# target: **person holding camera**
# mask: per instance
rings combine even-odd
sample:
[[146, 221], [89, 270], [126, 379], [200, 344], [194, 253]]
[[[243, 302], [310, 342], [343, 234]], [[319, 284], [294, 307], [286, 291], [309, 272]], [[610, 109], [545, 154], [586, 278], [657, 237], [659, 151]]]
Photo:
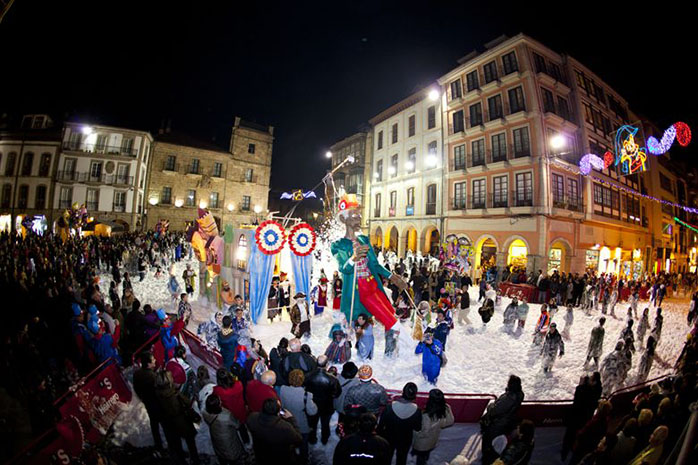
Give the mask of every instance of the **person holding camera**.
[[423, 340], [417, 346], [415, 350], [415, 354], [422, 354], [422, 373], [429, 383], [436, 384], [441, 368], [445, 362], [445, 358], [442, 342], [434, 338], [434, 330], [431, 328], [427, 328]]

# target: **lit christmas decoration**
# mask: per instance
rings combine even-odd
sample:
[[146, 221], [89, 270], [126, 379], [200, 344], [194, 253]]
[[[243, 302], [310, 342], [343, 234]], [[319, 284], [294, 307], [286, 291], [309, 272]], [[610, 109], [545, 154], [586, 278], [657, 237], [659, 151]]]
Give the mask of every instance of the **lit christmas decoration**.
[[630, 174], [645, 171], [645, 162], [647, 157], [646, 153], [646, 149], [635, 142], [635, 137], [639, 129], [629, 125], [625, 125], [620, 127], [616, 133], [615, 141], [616, 161], [616, 165], [621, 164], [621, 170], [623, 174]]
[[604, 154], [604, 159], [603, 157], [604, 164], [604, 168], [606, 169], [611, 166], [614, 162], [615, 158], [612, 152], [608, 151], [607, 150]]
[[678, 218], [677, 217], [673, 217], [674, 221], [680, 224], [697, 233], [698, 233], [698, 228], [695, 227], [689, 224], [684, 222]]
[[678, 122], [668, 128], [664, 133], [660, 141], [653, 137], [649, 137], [647, 141], [647, 147], [650, 153], [654, 155], [660, 155], [665, 153], [669, 150], [675, 139], [677, 140], [680, 145], [684, 147], [690, 143], [691, 139], [691, 132], [689, 127], [686, 123]]
[[587, 154], [581, 158], [579, 164], [580, 172], [584, 175], [589, 175], [592, 169], [593, 168], [599, 170], [604, 169], [605, 165], [604, 161], [598, 156], [594, 154]]

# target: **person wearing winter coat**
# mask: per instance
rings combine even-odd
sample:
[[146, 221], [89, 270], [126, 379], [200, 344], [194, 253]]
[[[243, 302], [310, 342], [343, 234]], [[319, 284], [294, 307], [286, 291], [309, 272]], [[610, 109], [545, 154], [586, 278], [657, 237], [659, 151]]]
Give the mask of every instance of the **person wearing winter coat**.
[[388, 396], [385, 388], [376, 381], [372, 379], [373, 372], [371, 366], [367, 365], [362, 365], [359, 369], [358, 374], [360, 382], [359, 384], [349, 389], [344, 401], [345, 406], [358, 404], [364, 406], [368, 412], [376, 415], [380, 413], [381, 409], [388, 403]]
[[330, 436], [330, 420], [335, 411], [334, 406], [334, 400], [341, 394], [342, 389], [337, 378], [331, 374], [327, 372], [328, 359], [325, 355], [320, 355], [317, 360], [317, 368], [305, 378], [305, 388], [307, 392], [311, 393], [318, 408], [317, 414], [309, 414], [308, 421], [310, 428], [309, 442], [314, 445], [317, 441], [317, 427], [319, 421], [321, 424], [321, 443], [326, 446]]
[[170, 293], [173, 302], [176, 302], [178, 297], [180, 293], [181, 288], [174, 274], [171, 272], [167, 285], [168, 292]]
[[197, 328], [197, 336], [211, 348], [218, 350], [220, 350], [218, 344], [218, 334], [220, 334], [223, 317], [223, 313], [219, 311], [216, 311], [207, 322], [200, 323]]
[[494, 314], [494, 300], [490, 298], [486, 297], [484, 302], [478, 310], [478, 312], [481, 317], [483, 325], [483, 329], [486, 325], [491, 319]]
[[535, 425], [529, 420], [522, 420], [518, 426], [512, 439], [506, 446], [497, 460], [492, 465], [520, 465], [527, 464], [532, 454], [534, 447], [534, 441]]
[[527, 317], [529, 310], [529, 306], [528, 306], [526, 298], [523, 298], [521, 303], [517, 307], [517, 312], [518, 326], [519, 330], [523, 330]]
[[387, 440], [375, 433], [376, 422], [376, 416], [368, 412], [361, 414], [358, 420], [358, 431], [348, 435], [340, 440], [335, 449], [333, 456], [333, 465], [351, 465], [361, 463], [380, 465], [390, 465], [391, 460], [390, 451], [390, 446]]
[[299, 292], [294, 297], [295, 302], [290, 311], [290, 317], [292, 326], [290, 331], [295, 337], [299, 338], [305, 336], [310, 336], [311, 329], [310, 322], [310, 312], [305, 293]]
[[550, 372], [559, 353], [559, 357], [564, 356], [564, 342], [560, 334], [557, 330], [557, 326], [554, 322], [550, 324], [550, 328], [545, 337], [541, 352], [543, 358], [542, 365], [544, 373]]
[[429, 327], [425, 333], [423, 341], [418, 344], [415, 350], [415, 354], [422, 354], [422, 373], [429, 383], [434, 384], [437, 382], [443, 362], [443, 347], [441, 341], [435, 338], [432, 330]]
[[143, 403], [146, 409], [148, 415], [150, 427], [156, 449], [160, 451], [164, 448], [160, 432], [161, 416], [158, 400], [156, 394], [156, 365], [155, 360], [150, 352], [144, 351], [140, 356], [140, 368], [134, 372], [133, 379], [133, 388], [137, 396]]
[[503, 314], [503, 331], [508, 333], [512, 333], [516, 322], [518, 318], [518, 299], [515, 297], [513, 297], [510, 304], [506, 308]]
[[288, 376], [293, 369], [300, 369], [306, 375], [315, 370], [317, 365], [316, 361], [311, 355], [301, 351], [301, 341], [295, 337], [289, 343], [289, 351], [282, 361], [281, 364], [281, 371], [283, 384], [288, 385]]
[[605, 332], [604, 326], [606, 321], [606, 317], [600, 317], [598, 326], [597, 326], [592, 329], [587, 352], [586, 360], [584, 366], [587, 367], [592, 358], [594, 359], [594, 366], [598, 368], [599, 359], [603, 352], [603, 344]]
[[179, 320], [173, 323], [163, 309], [158, 309], [156, 313], [161, 322], [160, 332], [160, 336], [153, 348], [153, 352], [160, 367], [173, 357], [175, 349], [178, 345], [178, 335], [184, 328], [184, 320]]
[[508, 381], [506, 391], [500, 397], [487, 407], [487, 409], [480, 421], [481, 432], [482, 436], [482, 444], [483, 464], [489, 464], [497, 457], [492, 446], [492, 440], [496, 437], [503, 434], [507, 434], [513, 429], [516, 424], [516, 415], [519, 408], [524, 399], [524, 394], [521, 387], [521, 379], [517, 376], [511, 375]]
[[250, 412], [261, 412], [264, 401], [268, 399], [278, 399], [278, 395], [274, 387], [276, 380], [276, 373], [270, 369], [264, 372], [259, 380], [255, 379], [249, 381], [245, 387], [245, 396], [249, 413]]
[[250, 414], [247, 424], [252, 435], [254, 448], [255, 460], [258, 465], [273, 465], [294, 463], [294, 450], [303, 443], [303, 437], [299, 430], [297, 420], [290, 411], [281, 409], [279, 400], [268, 399], [263, 404], [262, 411]]
[[534, 329], [533, 337], [533, 344], [538, 345], [542, 342], [548, 330], [550, 323], [551, 318], [546, 304], [541, 304], [541, 313]]
[[669, 430], [667, 426], [662, 425], [657, 427], [652, 433], [649, 439], [649, 443], [635, 458], [630, 461], [628, 465], [657, 465], [663, 453], [664, 445], [669, 433]]
[[630, 345], [626, 343], [626, 349], [629, 345], [632, 351], [635, 352], [634, 339], [634, 334], [632, 329], [634, 321], [631, 319], [627, 321], [627, 325], [622, 331], [619, 339], [625, 341], [630, 340], [631, 344]]
[[235, 361], [235, 350], [238, 344], [238, 335], [233, 331], [232, 324], [232, 318], [227, 314], [222, 320], [222, 326], [221, 330], [218, 334], [217, 339], [218, 346], [223, 360], [223, 367], [230, 369]]
[[656, 336], [655, 338], [658, 344], [660, 338], [663, 325], [663, 318], [661, 306], [656, 309], [656, 315], [653, 328], [652, 331], [655, 332]]
[[92, 337], [89, 341], [89, 346], [94, 354], [98, 364], [104, 362], [111, 358], [115, 360], [117, 364], [121, 365], [122, 361], [118, 351], [118, 335], [120, 326], [116, 324], [117, 332], [116, 339], [110, 334], [105, 331], [103, 325], [98, 324], [94, 319], [88, 325], [88, 330], [92, 333]]
[[243, 393], [244, 389], [242, 383], [234, 378], [234, 377], [226, 368], [219, 368], [216, 373], [216, 380], [217, 384], [213, 390], [213, 394], [217, 395], [221, 400], [222, 406], [226, 409], [243, 425], [246, 421], [248, 415]]
[[617, 435], [617, 441], [615, 446], [610, 450], [609, 463], [616, 464], [627, 464], [632, 459], [634, 451], [636, 447], [637, 440], [635, 436], [637, 429], [637, 420], [634, 418], [629, 418], [625, 423], [622, 430]]
[[566, 428], [562, 443], [561, 454], [561, 458], [564, 463], [574, 442], [576, 434], [583, 425], [588, 421], [591, 416], [587, 414], [587, 407], [590, 403], [590, 399], [592, 395], [589, 376], [582, 376], [579, 383], [575, 389], [573, 403], [564, 420]]
[[158, 314], [154, 311], [150, 305], [146, 304], [143, 308], [144, 316], [141, 322], [143, 327], [142, 326], [141, 330], [144, 334], [145, 340], [150, 340], [154, 336], [160, 332], [160, 328], [162, 324]]
[[438, 389], [431, 389], [429, 395], [422, 417], [422, 425], [420, 430], [414, 434], [412, 450], [412, 455], [416, 455], [416, 461], [417, 465], [426, 465], [429, 459], [431, 453], [437, 445], [440, 435], [442, 429], [452, 426], [454, 423], [454, 418], [450, 406], [446, 403], [444, 395], [442, 391]]
[[355, 333], [357, 338], [356, 347], [359, 357], [365, 360], [370, 360], [373, 356], [374, 342], [373, 327], [373, 321], [371, 317], [363, 314], [358, 316], [358, 317], [354, 325], [355, 329]]
[[624, 348], [624, 341], [618, 341], [616, 345], [615, 350], [606, 356], [602, 363], [600, 372], [603, 382], [603, 392], [604, 396], [608, 396], [620, 385], [622, 373], [622, 365], [625, 359]]
[[192, 269], [190, 264], [187, 264], [185, 269], [182, 274], [182, 278], [185, 285], [185, 290], [188, 295], [193, 295], [194, 291], [194, 279], [197, 275]]
[[637, 318], [637, 309], [639, 302], [640, 299], [639, 294], [639, 290], [636, 288], [632, 290], [630, 298], [630, 306], [634, 318]]
[[270, 363], [270, 367], [272, 371], [276, 374], [276, 380], [274, 385], [277, 389], [283, 384], [282, 371], [282, 363], [288, 353], [288, 347], [289, 343], [286, 338], [281, 338], [278, 343], [277, 347], [272, 348], [269, 355]]
[[281, 403], [285, 409], [291, 412], [297, 422], [298, 428], [302, 436], [302, 443], [300, 447], [300, 457], [301, 463], [306, 463], [308, 459], [308, 446], [311, 429], [309, 422], [309, 418], [318, 414], [318, 408], [314, 400], [313, 393], [308, 391], [303, 388], [303, 384], [305, 380], [303, 372], [298, 369], [290, 371], [289, 378], [289, 385], [281, 386], [280, 395]]
[[337, 379], [339, 383], [341, 391], [339, 396], [333, 400], [335, 410], [338, 412], [338, 423], [342, 423], [345, 412], [345, 408], [347, 404], [345, 400], [349, 390], [360, 383], [360, 381], [357, 376], [358, 372], [358, 367], [351, 361], [345, 363], [342, 367], [342, 369]]
[[175, 388], [170, 371], [162, 370], [156, 375], [156, 396], [161, 414], [162, 423], [170, 452], [182, 463], [185, 459], [181, 443], [183, 438], [186, 442], [192, 463], [199, 464], [199, 458], [195, 439], [196, 431], [192, 419], [192, 411], [190, 402]]
[[417, 394], [417, 387], [414, 383], [410, 382], [403, 387], [402, 396], [395, 399], [389, 404], [381, 415], [377, 431], [378, 434], [386, 439], [390, 445], [390, 459], [396, 452], [396, 465], [405, 465], [407, 460], [408, 453], [413, 440], [413, 432], [421, 430], [422, 426], [422, 413], [415, 401]]
[[448, 320], [447, 320], [445, 312], [440, 309], [437, 313], [436, 325], [434, 329], [433, 334], [434, 339], [440, 342], [442, 346], [442, 350], [445, 350], [446, 345], [448, 336], [451, 328]]
[[642, 355], [638, 369], [637, 378], [637, 383], [643, 382], [647, 379], [653, 363], [655, 357], [656, 345], [656, 341], [653, 332], [648, 337], [645, 350]]
[[572, 305], [569, 305], [564, 316], [565, 327], [562, 332], [563, 339], [570, 340], [570, 331], [574, 321], [574, 309]]
[[220, 464], [241, 464], [245, 454], [245, 450], [241, 441], [238, 435], [239, 422], [234, 418], [230, 412], [222, 407], [221, 399], [217, 395], [213, 394], [206, 399], [205, 407], [202, 411], [202, 418], [208, 426], [212, 445], [217, 458]]
[[351, 359], [351, 342], [348, 340], [346, 331], [338, 324], [334, 324], [331, 329], [331, 341], [325, 351], [325, 355], [329, 358], [331, 362], [336, 364], [345, 362]]

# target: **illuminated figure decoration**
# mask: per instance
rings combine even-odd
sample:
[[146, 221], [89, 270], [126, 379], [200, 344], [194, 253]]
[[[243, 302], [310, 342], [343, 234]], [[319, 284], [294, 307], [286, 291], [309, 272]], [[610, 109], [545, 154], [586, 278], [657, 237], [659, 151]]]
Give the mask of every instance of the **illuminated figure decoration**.
[[[668, 152], [675, 139], [683, 148], [691, 142], [691, 131], [689, 126], [682, 122], [677, 122], [668, 128], [664, 133], [660, 141], [653, 137], [647, 138], [647, 148], [641, 147], [636, 143], [635, 138], [638, 131], [636, 127], [625, 125], [619, 128], [616, 134], [615, 147], [615, 165], [622, 164], [621, 169], [622, 174], [629, 174], [646, 171], [647, 152], [657, 156]], [[609, 167], [613, 156], [612, 152], [606, 152], [602, 158], [595, 154], [586, 154], [580, 159], [579, 166], [581, 174], [590, 175], [592, 168], [600, 171]]]
[[691, 142], [691, 132], [689, 126], [682, 122], [677, 122], [668, 128], [664, 133], [660, 141], [653, 137], [648, 138], [647, 143], [647, 147], [650, 153], [654, 155], [660, 155], [665, 153], [669, 150], [675, 139], [676, 139], [681, 146], [685, 147]]
[[164, 219], [160, 219], [156, 225], [155, 228], [155, 237], [158, 238], [158, 237], [167, 233], [169, 226], [169, 220]]
[[224, 243], [223, 239], [219, 234], [218, 227], [212, 214], [207, 210], [199, 208], [196, 223], [187, 232], [187, 238], [191, 244], [197, 258], [201, 262], [206, 263], [209, 277], [209, 284], [220, 272], [224, 257]]
[[444, 268], [460, 274], [468, 273], [470, 269], [469, 258], [473, 256], [474, 250], [469, 241], [464, 237], [458, 238], [455, 234], [451, 234], [446, 237], [444, 242], [441, 247], [439, 258], [445, 262]]
[[628, 125], [623, 125], [617, 130], [615, 139], [616, 165], [620, 164], [622, 173], [627, 175], [638, 172], [642, 172], [646, 170], [647, 149], [639, 145], [635, 140], [639, 128]]
[[315, 192], [311, 190], [312, 191], [303, 192], [300, 188], [291, 192], [282, 192], [280, 199], [285, 200], [291, 200], [299, 202], [305, 199], [312, 198], [317, 198]]

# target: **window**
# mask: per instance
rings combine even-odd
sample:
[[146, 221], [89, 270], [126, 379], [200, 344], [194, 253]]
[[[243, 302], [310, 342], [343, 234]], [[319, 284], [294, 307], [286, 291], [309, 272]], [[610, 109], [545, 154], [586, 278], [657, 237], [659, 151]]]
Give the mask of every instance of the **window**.
[[63, 209], [64, 208], [70, 208], [72, 201], [72, 195], [73, 191], [72, 187], [61, 187], [59, 197], [59, 208]]
[[7, 160], [5, 166], [5, 176], [14, 176], [17, 154], [14, 152], [10, 152], [8, 155]]
[[564, 119], [568, 121], [571, 121], [570, 112], [568, 102], [565, 98], [559, 96], [557, 97], [558, 107], [558, 114]]
[[89, 180], [93, 182], [97, 182], [101, 181], [102, 177], [102, 169], [103, 165], [102, 162], [94, 162], [94, 160], [91, 164], [90, 169], [90, 178]]
[[213, 168], [212, 176], [215, 177], [222, 177], [222, 163], [218, 162], [215, 162]]
[[165, 163], [164, 170], [169, 171], [176, 171], [176, 165], [175, 167], [176, 161], [176, 156], [172, 155], [168, 156]]
[[506, 133], [501, 133], [491, 136], [492, 150], [492, 162], [503, 161], [507, 159], [506, 144]]
[[432, 129], [436, 126], [435, 122], [436, 116], [436, 110], [435, 106], [430, 106], [427, 111], [428, 113], [428, 129]]
[[44, 209], [46, 205], [46, 201], [47, 187], [44, 185], [39, 185], [36, 189], [35, 202], [34, 209]]
[[46, 177], [50, 176], [51, 154], [49, 153], [45, 153], [41, 155], [41, 160], [39, 168], [39, 176]]
[[378, 160], [376, 164], [376, 170], [374, 176], [376, 182], [382, 182], [383, 174], [383, 160]]
[[578, 180], [569, 178], [567, 180], [567, 203], [574, 209], [579, 209], [581, 206], [581, 199], [579, 193], [579, 187]]
[[86, 207], [88, 211], [99, 211], [99, 189], [87, 189], [86, 194]]
[[431, 184], [427, 186], [427, 191], [426, 214], [429, 215], [434, 215], [436, 212], [436, 188], [437, 188], [436, 184]]
[[543, 108], [545, 112], [555, 113], [555, 109], [554, 98], [552, 92], [544, 88], [541, 88], [542, 95], [543, 99]]
[[540, 73], [541, 72], [546, 73], [546, 63], [544, 58], [540, 55], [536, 53], [533, 53], [534, 61], [534, 62], [536, 73]]
[[489, 121], [491, 121], [495, 119], [502, 118], [503, 114], [502, 107], [502, 100], [501, 95], [496, 95], [488, 99]]
[[126, 205], [126, 191], [114, 191], [114, 199], [113, 212], [124, 212]]
[[398, 191], [391, 191], [389, 195], [390, 204], [389, 207], [389, 216], [393, 218], [396, 214], [397, 192]]
[[[129, 179], [129, 174], [130, 168], [129, 164], [119, 164], [117, 168], [117, 177], [116, 182], [119, 184], [130, 184]], [[145, 173], [142, 173], [141, 178], [141, 183], [145, 177]]]
[[187, 192], [186, 203], [185, 201], [187, 207], [192, 207], [196, 206], [196, 191], [194, 190], [188, 190]]
[[192, 174], [199, 174], [200, 163], [199, 159], [192, 159], [189, 169], [189, 173]]
[[619, 218], [620, 214], [619, 209], [619, 192], [611, 189], [610, 187], [600, 185], [595, 183], [593, 188], [594, 212], [595, 213], [605, 216]]
[[243, 270], [247, 270], [247, 259], [246, 259], [248, 255], [247, 251], [248, 243], [247, 238], [244, 234], [240, 234], [237, 245], [236, 257], [244, 257], [237, 259], [237, 265], [238, 269]]
[[406, 209], [405, 215], [408, 216], [413, 216], [414, 214], [414, 187], [407, 188]]
[[516, 195], [515, 206], [533, 206], [532, 198], [533, 200], [532, 174], [531, 171], [524, 173], [520, 173], [516, 174]]
[[549, 64], [548, 62], [548, 74], [554, 78], [556, 80], [564, 83], [566, 81], [563, 77], [559, 66], [555, 63], [550, 62]]
[[625, 220], [630, 222], [641, 223], [640, 210], [640, 200], [630, 195], [624, 194], [625, 216]]
[[510, 111], [512, 114], [520, 111], [525, 111], [525, 105], [522, 87], [520, 86], [515, 88], [508, 91], [508, 96], [510, 108]]
[[[662, 203], [661, 208], [662, 212], [668, 215], [673, 216], [674, 214], [674, 207], [671, 205], [667, 203]], [[670, 200], [665, 198], [661, 199], [665, 201], [663, 202], [670, 202]]]
[[493, 208], [499, 208], [506, 207], [508, 198], [508, 178], [505, 174], [505, 176], [498, 176], [493, 178]]
[[254, 177], [253, 170], [252, 168], [247, 168], [245, 172], [245, 182], [253, 182]]
[[212, 208], [219, 208], [219, 193], [217, 192], [212, 192], [210, 193], [209, 202], [209, 207]]
[[453, 208], [457, 210], [461, 210], [466, 208], [466, 200], [465, 196], [466, 182], [459, 182], [454, 184], [454, 201]]
[[484, 179], [472, 180], [472, 193], [471, 197], [472, 201], [472, 208], [479, 209], [486, 208], [486, 180]]
[[22, 166], [21, 175], [24, 176], [31, 176], [31, 173], [33, 164], [34, 154], [31, 152], [26, 152], [24, 155]]
[[564, 203], [564, 191], [565, 193], [564, 185], [564, 177], [561, 175], [553, 173], [552, 176], [552, 189], [553, 206], [562, 206]]
[[3, 185], [2, 189], [2, 193], [1, 204], [2, 208], [9, 208], [11, 205], [12, 189], [12, 185], [8, 183], [7, 183]]
[[95, 147], [95, 151], [98, 152], [103, 153], [106, 151], [107, 147], [108, 135], [104, 134], [98, 134], [96, 140]]
[[459, 111], [454, 112], [452, 116], [453, 120], [453, 133], [456, 133], [464, 131], [464, 117], [463, 110], [459, 110]]
[[484, 139], [480, 139], [472, 142], [471, 144], [472, 166], [479, 166], [484, 165], [485, 161]]
[[415, 135], [415, 127], [416, 117], [415, 115], [411, 115], [408, 119], [408, 137], [411, 137]]
[[391, 161], [389, 169], [389, 173], [391, 177], [395, 177], [397, 176], [398, 168], [398, 154], [394, 154], [391, 158]]
[[661, 188], [668, 192], [673, 194], [674, 190], [673, 187], [673, 183], [671, 179], [661, 172], [659, 172], [659, 176], [660, 184]]
[[464, 144], [454, 147], [454, 170], [461, 170], [465, 169], [466, 164], [465, 145]]
[[435, 141], [433, 141], [428, 144], [427, 152], [429, 156], [435, 156], [437, 151], [437, 142]]
[[382, 130], [378, 132], [377, 143], [377, 150], [379, 150], [383, 148], [383, 132]]
[[255, 154], [255, 148], [256, 150], [255, 144], [251, 144], [253, 143], [249, 144], [248, 145], [248, 153], [251, 154]]
[[121, 152], [122, 154], [131, 155], [135, 155], [135, 152], [133, 148], [134, 144], [134, 139], [132, 138], [124, 138], [122, 141]]
[[244, 195], [242, 199], [241, 210], [244, 211], [250, 211], [251, 199], [251, 197], [246, 195]]
[[469, 106], [470, 122], [470, 127], [481, 125], [483, 124], [482, 113], [482, 104], [480, 103]]
[[399, 124], [395, 123], [392, 125], [391, 134], [391, 143], [395, 144], [396, 143], [398, 142], [398, 125]]
[[517, 158], [528, 156], [530, 156], [530, 146], [528, 128], [524, 126], [524, 128], [515, 129], [513, 132], [514, 152], [514, 157]]
[[408, 151], [406, 167], [406, 172], [409, 174], [414, 173], [416, 169], [416, 148], [412, 148]]
[[376, 193], [375, 197], [374, 214], [373, 216], [377, 218], [380, 217], [381, 207], [381, 195], [380, 193]]
[[462, 95], [462, 91], [460, 78], [450, 83], [450, 93], [451, 99], [456, 99], [461, 97]]
[[484, 65], [484, 74], [485, 84], [489, 83], [498, 79], [497, 69], [496, 62], [492, 61]]
[[20, 209], [26, 209], [28, 205], [29, 185], [20, 185], [18, 190], [17, 207]]
[[168, 186], [164, 186], [162, 191], [160, 203], [163, 204], [167, 205], [171, 204], [172, 190], [172, 188]]
[[479, 78], [477, 70], [471, 72], [466, 75], [467, 87], [468, 92], [475, 90], [479, 88]]
[[502, 56], [503, 70], [503, 75], [507, 75], [512, 73], [518, 71], [518, 65], [515, 53], [514, 51], [509, 53]]

